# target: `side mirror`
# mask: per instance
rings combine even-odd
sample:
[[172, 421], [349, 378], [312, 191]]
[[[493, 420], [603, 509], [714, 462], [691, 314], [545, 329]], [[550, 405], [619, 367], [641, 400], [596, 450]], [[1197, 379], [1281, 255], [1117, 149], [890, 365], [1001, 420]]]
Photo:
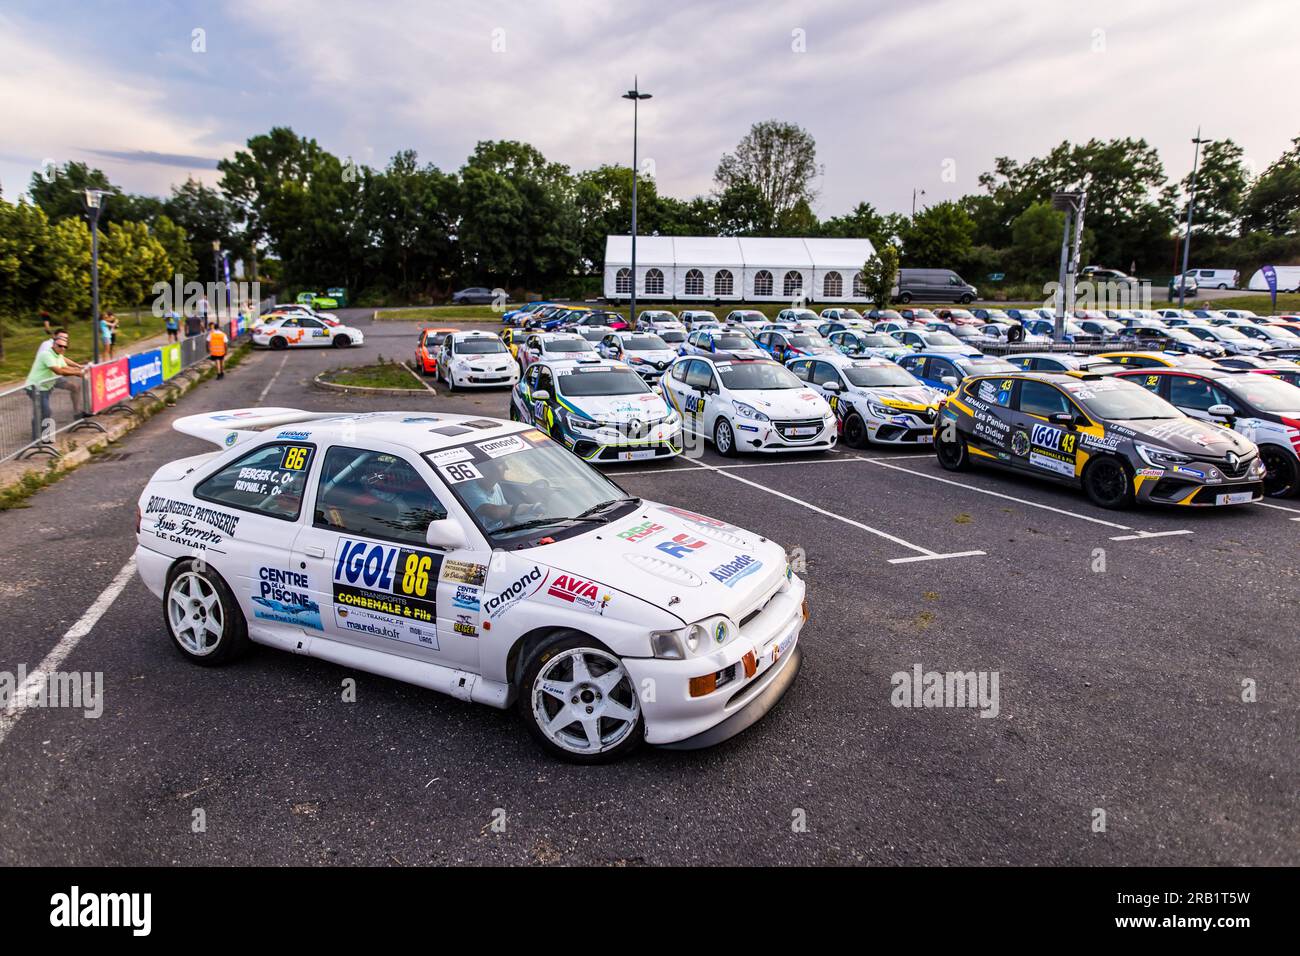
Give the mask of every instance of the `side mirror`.
[[1073, 427], [1075, 423], [1075, 416], [1067, 412], [1055, 413], [1049, 416], [1049, 421], [1053, 424], [1059, 425], [1063, 427]]
[[838, 392], [842, 391], [842, 386], [840, 382], [836, 381], [830, 381], [822, 384], [823, 389], [830, 392]]
[[463, 528], [459, 522], [451, 519], [440, 519], [430, 521], [426, 533], [426, 542], [428, 546], [441, 549], [452, 550], [462, 549], [468, 546], [468, 541]]
[[544, 389], [540, 390], [536, 390], [532, 392], [532, 399], [543, 401], [548, 401], [552, 398], [550, 394], [547, 390]]
[[947, 386], [955, 389], [959, 383], [959, 380], [953, 376], [944, 376], [941, 380], [942, 383]]
[[1232, 406], [1225, 403], [1221, 403], [1210, 406], [1207, 410], [1208, 414], [1213, 417], [1218, 418], [1230, 419], [1236, 416], [1237, 412]]

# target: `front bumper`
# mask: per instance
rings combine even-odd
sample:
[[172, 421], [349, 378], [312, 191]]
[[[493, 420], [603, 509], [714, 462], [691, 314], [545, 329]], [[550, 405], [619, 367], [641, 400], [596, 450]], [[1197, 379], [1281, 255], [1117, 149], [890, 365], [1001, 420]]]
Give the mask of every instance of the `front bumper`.
[[1188, 465], [1165, 469], [1143, 469], [1135, 477], [1135, 498], [1137, 502], [1188, 507], [1221, 507], [1255, 502], [1263, 498], [1263, 475], [1251, 475], [1252, 468], [1247, 468], [1245, 474], [1237, 477], [1226, 475], [1209, 462], [1195, 461]]
[[928, 447], [933, 445], [934, 420], [928, 421], [912, 413], [901, 412], [886, 419], [867, 420], [866, 424], [869, 438], [874, 443], [916, 447], [923, 446]]
[[[838, 423], [833, 419], [780, 420], [763, 422], [749, 419], [737, 418], [732, 421], [737, 450], [744, 452], [771, 453], [805, 450], [822, 451], [832, 449], [837, 442]], [[801, 432], [813, 428], [817, 431], [807, 434]]]
[[459, 388], [473, 388], [480, 387], [484, 388], [513, 386], [519, 382], [519, 369], [513, 362], [504, 370], [491, 370], [479, 371], [471, 370], [459, 371], [452, 368], [451, 375], [454, 385]]
[[566, 431], [565, 438], [572, 451], [585, 460], [598, 463], [619, 462], [673, 458], [682, 452], [681, 422], [674, 426], [661, 426], [650, 429], [647, 435], [631, 438], [612, 428], [603, 428], [591, 431], [572, 430]]
[[[647, 743], [690, 749], [711, 746], [744, 730], [772, 708], [793, 682], [801, 660], [797, 641], [804, 625], [803, 604], [806, 588], [801, 579], [794, 577], [789, 588], [777, 591], [760, 610], [742, 625], [740, 635], [714, 653], [681, 660], [646, 658], [625, 658], [623, 663], [638, 688], [654, 687], [654, 700], [641, 695]], [[690, 696], [690, 680], [713, 673], [731, 675], [713, 691], [697, 697]]]

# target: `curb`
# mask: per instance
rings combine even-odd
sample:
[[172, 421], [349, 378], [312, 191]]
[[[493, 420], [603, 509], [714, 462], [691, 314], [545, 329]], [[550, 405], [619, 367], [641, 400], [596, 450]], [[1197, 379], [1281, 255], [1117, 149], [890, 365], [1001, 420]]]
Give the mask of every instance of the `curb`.
[[340, 370], [332, 369], [317, 374], [313, 379], [313, 385], [319, 389], [360, 396], [384, 397], [417, 396], [421, 394], [420, 390], [414, 389], [350, 386], [324, 381], [323, 376]]

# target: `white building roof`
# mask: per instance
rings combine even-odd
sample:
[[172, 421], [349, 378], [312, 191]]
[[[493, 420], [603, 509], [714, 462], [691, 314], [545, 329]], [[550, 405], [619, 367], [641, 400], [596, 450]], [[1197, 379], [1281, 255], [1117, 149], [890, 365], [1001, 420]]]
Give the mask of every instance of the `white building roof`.
[[[868, 239], [752, 237], [725, 237], [637, 236], [637, 266], [778, 267], [852, 270], [856, 272], [875, 251]], [[631, 265], [631, 238], [625, 235], [607, 236], [605, 267]]]

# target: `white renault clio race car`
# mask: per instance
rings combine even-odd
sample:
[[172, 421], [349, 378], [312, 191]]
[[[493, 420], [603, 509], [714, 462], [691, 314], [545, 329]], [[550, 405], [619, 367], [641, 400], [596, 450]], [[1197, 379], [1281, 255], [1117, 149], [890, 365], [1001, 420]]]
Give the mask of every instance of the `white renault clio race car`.
[[513, 386], [519, 379], [519, 368], [508, 348], [498, 335], [480, 330], [449, 333], [444, 340], [436, 361], [437, 375], [450, 389], [467, 388]]
[[826, 401], [781, 364], [770, 360], [725, 360], [699, 355], [680, 357], [662, 378], [662, 391], [682, 417], [684, 430], [711, 440], [720, 454], [731, 457], [740, 452], [828, 451], [837, 441], [837, 418]]
[[165, 630], [182, 656], [202, 666], [225, 663], [254, 642], [352, 667], [503, 709], [513, 704], [546, 751], [580, 763], [620, 757], [641, 741], [685, 750], [729, 739], [759, 719], [790, 687], [801, 663], [797, 640], [806, 617], [805, 587], [776, 543], [719, 520], [628, 496], [616, 484], [529, 425], [471, 416], [424, 412], [314, 413], [284, 408], [247, 408], [180, 418], [176, 430], [212, 441], [220, 450], [169, 463], [155, 472], [138, 501], [136, 562], [141, 578], [162, 603]]
[[840, 434], [849, 447], [861, 448], [873, 443], [907, 446], [931, 446], [939, 402], [946, 394], [929, 387], [896, 363], [882, 358], [853, 358], [839, 353], [792, 360], [786, 364], [799, 380], [807, 383], [826, 399], [839, 421]]
[[277, 350], [300, 347], [332, 347], [343, 348], [364, 343], [363, 333], [359, 329], [338, 323], [331, 323], [306, 314], [297, 313], [277, 316], [264, 316], [256, 322], [252, 331], [252, 344]]

